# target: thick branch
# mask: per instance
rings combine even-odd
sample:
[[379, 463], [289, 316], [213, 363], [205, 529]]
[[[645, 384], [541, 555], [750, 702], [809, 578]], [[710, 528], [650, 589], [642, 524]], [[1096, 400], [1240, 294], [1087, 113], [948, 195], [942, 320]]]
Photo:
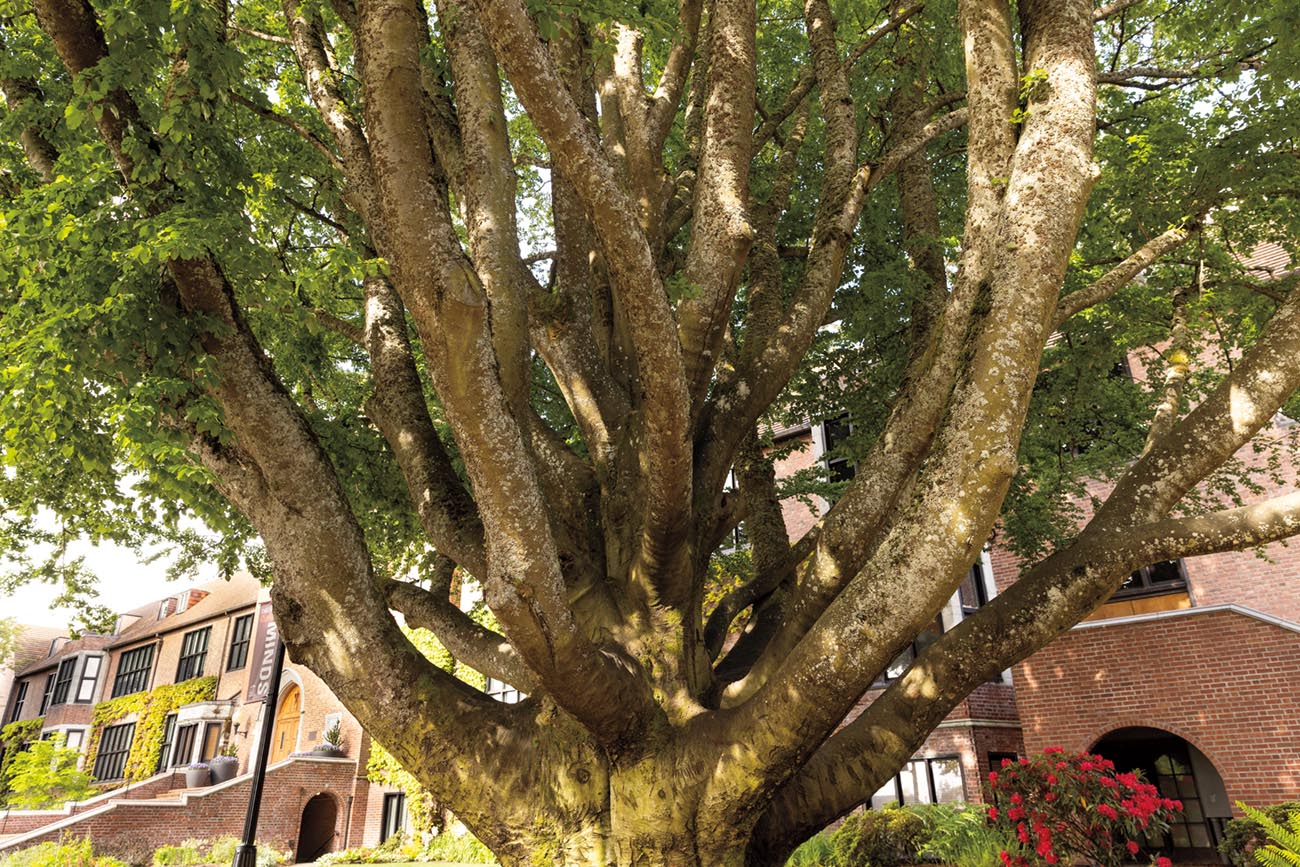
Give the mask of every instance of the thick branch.
[[503, 636], [477, 623], [449, 600], [445, 594], [426, 590], [414, 584], [392, 581], [385, 586], [386, 597], [391, 607], [403, 614], [409, 626], [429, 629], [454, 658], [481, 673], [511, 685], [525, 692], [534, 693], [538, 687], [535, 677]]
[[697, 407], [707, 390], [719, 355], [740, 275], [754, 235], [749, 212], [749, 181], [756, 82], [755, 0], [715, 0], [711, 4], [710, 59], [701, 151], [692, 207], [693, 219], [685, 272], [693, 296], [679, 303], [677, 315], [687, 380], [693, 407]]
[[1196, 231], [1196, 225], [1174, 226], [1148, 241], [1136, 250], [1127, 258], [1089, 285], [1066, 295], [1058, 302], [1053, 328], [1060, 328], [1068, 318], [1090, 307], [1108, 299], [1129, 283], [1158, 259], [1186, 243]]

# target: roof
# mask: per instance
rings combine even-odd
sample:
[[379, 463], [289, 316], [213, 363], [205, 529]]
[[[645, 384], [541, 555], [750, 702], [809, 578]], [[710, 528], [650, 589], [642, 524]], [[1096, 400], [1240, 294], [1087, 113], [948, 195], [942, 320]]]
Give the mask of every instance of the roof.
[[[164, 597], [125, 613], [141, 618], [113, 636], [109, 647], [117, 648], [213, 618], [233, 609], [255, 605], [262, 585], [248, 573], [239, 573], [228, 579], [220, 579]], [[181, 612], [159, 617], [161, 605], [168, 599], [197, 592], [205, 595]]]
[[1281, 279], [1288, 276], [1288, 270], [1292, 264], [1291, 258], [1285, 248], [1275, 242], [1262, 242], [1253, 247], [1248, 256], [1240, 258], [1241, 264], [1251, 275], [1260, 279]]
[[113, 636], [88, 635], [78, 639], [64, 642], [57, 648], [53, 654], [48, 654], [48, 643], [46, 646], [47, 654], [18, 671], [16, 677], [24, 677], [53, 667], [64, 659], [83, 651], [105, 649], [113, 640]]
[[67, 630], [52, 627], [18, 625], [14, 651], [10, 667], [18, 671], [49, 655], [53, 640], [67, 636]]

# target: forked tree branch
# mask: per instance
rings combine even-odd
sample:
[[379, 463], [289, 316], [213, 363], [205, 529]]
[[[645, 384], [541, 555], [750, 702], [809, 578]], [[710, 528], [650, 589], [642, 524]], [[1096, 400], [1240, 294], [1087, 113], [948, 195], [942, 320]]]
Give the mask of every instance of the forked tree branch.
[[514, 89], [550, 149], [555, 167], [572, 183], [586, 210], [604, 256], [614, 294], [627, 320], [643, 397], [636, 419], [643, 431], [638, 438], [638, 474], [645, 491], [645, 522], [632, 573], [643, 578], [662, 602], [674, 607], [688, 603], [692, 580], [684, 555], [691, 484], [691, 453], [689, 445], [689, 398], [676, 322], [647, 239], [640, 226], [636, 210], [618, 181], [610, 164], [557, 73], [552, 57], [545, 51], [520, 0], [472, 1]]
[[436, 165], [422, 115], [405, 107], [421, 103], [423, 14], [418, 4], [404, 0], [376, 0], [360, 4], [358, 28], [368, 132], [375, 161], [385, 240], [391, 247], [393, 281], [417, 324], [430, 373], [461, 451], [484, 523], [486, 543], [485, 597], [508, 638], [556, 702], [611, 748], [624, 743], [654, 716], [654, 706], [640, 677], [602, 652], [581, 630], [568, 603], [563, 573], [530, 443], [531, 419], [515, 416], [500, 380], [483, 287], [463, 252], [436, 182]]

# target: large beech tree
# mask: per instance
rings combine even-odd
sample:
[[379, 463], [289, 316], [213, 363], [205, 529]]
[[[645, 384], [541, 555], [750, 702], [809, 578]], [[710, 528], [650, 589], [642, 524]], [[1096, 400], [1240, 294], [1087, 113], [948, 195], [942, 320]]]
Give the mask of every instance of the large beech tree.
[[[413, 0], [3, 0], [3, 248], [0, 252], [5, 544], [12, 552], [45, 540], [171, 538], [184, 556], [269, 570], [277, 619], [292, 656], [317, 671], [374, 736], [508, 864], [778, 865], [797, 842], [867, 799], [971, 689], [1041, 647], [1103, 602], [1133, 569], [1156, 560], [1261, 545], [1300, 531], [1300, 494], [1250, 497], [1291, 455], [1284, 438], [1259, 436], [1300, 385], [1300, 302], [1281, 263], [1269, 274], [1239, 264], [1257, 242], [1293, 238], [1297, 181], [1294, 3], [1139, 0], [929, 0], [925, 2]], [[1025, 559], [1016, 585], [932, 644], [856, 719], [840, 724], [889, 663], [937, 614], [995, 531]], [[857, 465], [852, 481], [774, 477], [773, 425], [847, 415], [853, 432], [839, 453]], [[397, 626], [394, 608], [470, 667], [528, 692], [518, 705], [501, 704], [428, 662]], [[803, 538], [788, 538], [779, 502], [794, 495], [834, 502]], [[480, 582], [495, 630], [447, 602], [455, 574]], [[86, 579], [59, 549], [16, 573]], [[749, 544], [717, 585], [718, 553], [742, 521]], [[1130, 351], [1152, 345], [1145, 380], [1109, 375]], [[1106, 490], [1080, 526], [1083, 493]], [[1254, 438], [1257, 459], [1233, 458]]]

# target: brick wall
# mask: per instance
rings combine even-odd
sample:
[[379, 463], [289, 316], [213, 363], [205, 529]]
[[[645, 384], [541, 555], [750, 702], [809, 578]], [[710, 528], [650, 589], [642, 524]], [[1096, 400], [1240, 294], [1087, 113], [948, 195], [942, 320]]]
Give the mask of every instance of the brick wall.
[[1131, 725], [1159, 728], [1182, 737], [1203, 752], [1222, 775], [1230, 800], [1259, 805], [1300, 798], [1300, 657], [1300, 634], [1235, 612], [1221, 611], [1189, 614], [1135, 623], [1115, 623], [1071, 631], [1017, 667], [1014, 673], [1026, 747], [1035, 752], [1056, 744], [1072, 751], [1087, 749], [1108, 732]]
[[[64, 834], [106, 842], [130, 838], [137, 848], [177, 844], [189, 838], [204, 839], [227, 835], [241, 836], [248, 803], [250, 778], [245, 777], [202, 793], [188, 795], [177, 801], [116, 800], [55, 824], [48, 831], [0, 845], [0, 854], [59, 838]], [[353, 795], [356, 767], [350, 760], [297, 758], [268, 769], [257, 839], [289, 851], [296, 847], [303, 810], [310, 798], [323, 792], [333, 798], [337, 809], [333, 849], [342, 848], [345, 827], [360, 820], [355, 815], [349, 823], [348, 807], [355, 806]]]
[[[811, 432], [806, 430], [781, 440], [779, 446], [787, 446], [796, 442], [800, 445], [784, 457], [774, 463], [776, 478], [781, 479], [808, 468], [817, 463]], [[792, 543], [802, 537], [818, 520], [819, 515], [810, 510], [807, 504], [797, 499], [789, 498], [781, 503], [784, 518], [789, 536]]]

